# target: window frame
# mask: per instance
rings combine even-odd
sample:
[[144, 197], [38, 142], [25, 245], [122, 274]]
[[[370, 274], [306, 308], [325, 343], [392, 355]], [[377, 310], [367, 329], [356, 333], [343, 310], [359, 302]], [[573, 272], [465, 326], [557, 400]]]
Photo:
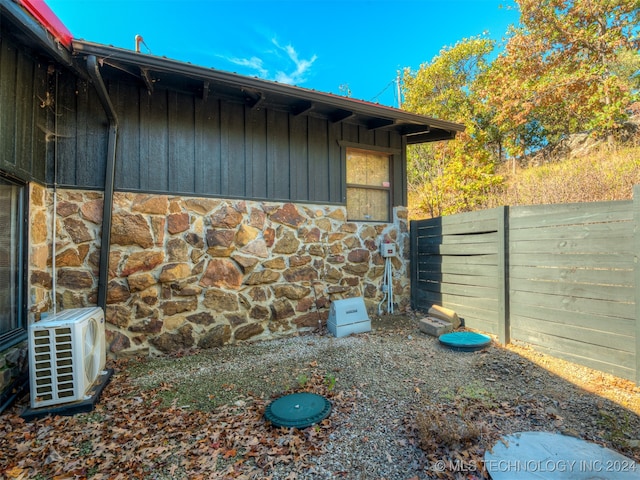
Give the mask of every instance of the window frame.
[[[393, 215], [395, 178], [394, 177], [394, 167], [396, 160], [400, 154], [400, 150], [396, 149], [381, 147], [377, 147], [373, 145], [366, 145], [348, 142], [340, 142], [343, 151], [344, 173], [345, 178], [343, 199], [347, 212], [347, 221], [354, 222], [383, 223], [391, 223]], [[389, 172], [389, 187], [347, 183], [348, 155], [351, 150], [355, 150], [376, 155], [383, 155], [387, 156]], [[347, 193], [350, 188], [354, 188], [377, 191], [384, 191], [388, 192], [388, 199], [386, 220], [357, 219], [349, 217], [349, 206], [347, 200]]]
[[20, 188], [18, 195], [17, 220], [16, 225], [18, 230], [17, 253], [18, 260], [16, 273], [12, 280], [15, 280], [16, 286], [15, 290], [18, 297], [15, 305], [17, 310], [16, 314], [17, 326], [6, 331], [0, 331], [0, 351], [4, 350], [26, 339], [27, 337], [27, 310], [28, 246], [28, 230], [29, 192], [28, 183], [1, 170], [0, 171], [0, 180], [9, 184], [12, 184]]

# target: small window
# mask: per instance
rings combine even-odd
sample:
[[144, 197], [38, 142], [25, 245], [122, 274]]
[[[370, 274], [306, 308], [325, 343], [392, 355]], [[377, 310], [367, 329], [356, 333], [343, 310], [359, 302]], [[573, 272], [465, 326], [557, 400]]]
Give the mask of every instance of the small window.
[[25, 328], [23, 297], [24, 286], [23, 279], [23, 273], [25, 268], [23, 256], [23, 236], [24, 204], [26, 187], [9, 180], [0, 176], [0, 229], [2, 233], [0, 237], [0, 349], [9, 346], [24, 336]]
[[348, 148], [346, 156], [347, 186], [347, 216], [350, 221], [373, 221], [386, 222], [390, 221], [391, 199], [390, 156], [384, 153]]

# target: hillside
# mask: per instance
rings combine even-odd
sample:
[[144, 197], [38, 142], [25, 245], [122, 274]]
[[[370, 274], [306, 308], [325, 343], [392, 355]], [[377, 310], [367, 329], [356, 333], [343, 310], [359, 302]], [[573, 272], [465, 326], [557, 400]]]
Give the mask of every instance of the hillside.
[[567, 151], [558, 159], [535, 165], [541, 160], [530, 162], [527, 167], [503, 165], [501, 173], [505, 178], [504, 188], [499, 192], [495, 192], [487, 206], [541, 204], [626, 200], [632, 198], [633, 185], [640, 184], [640, 146], [611, 148], [600, 146], [594, 146], [589, 149]]

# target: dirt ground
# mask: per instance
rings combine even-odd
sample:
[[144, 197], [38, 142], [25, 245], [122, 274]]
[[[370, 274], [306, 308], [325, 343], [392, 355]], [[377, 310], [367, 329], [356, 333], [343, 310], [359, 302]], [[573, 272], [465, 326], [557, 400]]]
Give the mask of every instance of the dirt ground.
[[[400, 315], [372, 319], [372, 332], [338, 339], [323, 331], [300, 336], [177, 354], [170, 357], [130, 359], [110, 363], [116, 372], [94, 411], [69, 417], [48, 417], [25, 423], [18, 414], [28, 403], [27, 397], [0, 417], [0, 478], [178, 478], [369, 479], [490, 478], [483, 466], [483, 454], [505, 435], [525, 431], [546, 431], [574, 436], [609, 448], [640, 462], [640, 388], [631, 382], [544, 355], [525, 345], [501, 346], [495, 343], [481, 352], [458, 352], [442, 347], [436, 339], [420, 333], [416, 316]], [[299, 430], [272, 427], [263, 417], [266, 405], [275, 398], [298, 390], [324, 394], [334, 405], [330, 416], [317, 425]]]

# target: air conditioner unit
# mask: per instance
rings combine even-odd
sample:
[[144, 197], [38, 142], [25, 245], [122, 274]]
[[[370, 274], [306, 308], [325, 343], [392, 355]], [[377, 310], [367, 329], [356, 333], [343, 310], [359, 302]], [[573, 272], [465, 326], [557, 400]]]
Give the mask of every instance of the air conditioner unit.
[[104, 369], [106, 358], [104, 312], [98, 307], [70, 309], [29, 326], [29, 354], [31, 407], [36, 408], [87, 400], [87, 392]]

